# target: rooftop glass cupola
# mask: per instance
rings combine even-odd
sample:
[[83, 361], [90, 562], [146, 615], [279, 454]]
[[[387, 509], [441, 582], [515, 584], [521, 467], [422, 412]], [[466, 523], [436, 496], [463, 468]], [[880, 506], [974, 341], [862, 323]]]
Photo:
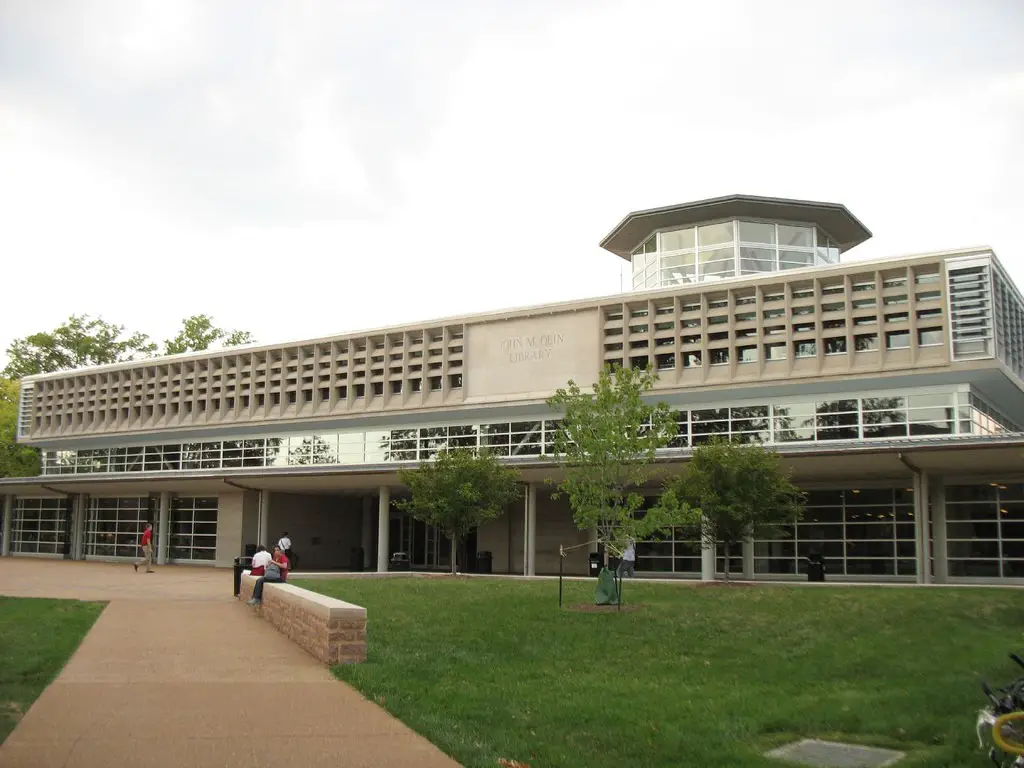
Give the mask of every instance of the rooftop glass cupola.
[[741, 195], [722, 197], [628, 214], [601, 243], [602, 247], [632, 263], [632, 290], [649, 289], [785, 270], [805, 268], [837, 263], [841, 253], [871, 238], [871, 232], [842, 205], [837, 204]]

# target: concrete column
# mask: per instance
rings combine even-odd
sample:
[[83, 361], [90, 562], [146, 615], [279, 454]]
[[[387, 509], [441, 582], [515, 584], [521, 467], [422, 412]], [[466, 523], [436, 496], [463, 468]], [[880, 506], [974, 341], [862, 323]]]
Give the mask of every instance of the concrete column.
[[753, 537], [746, 537], [742, 543], [742, 576], [744, 580], [753, 580], [755, 576], [754, 549], [754, 542]]
[[390, 488], [382, 486], [379, 490], [378, 517], [377, 566], [377, 572], [383, 573], [387, 572], [390, 554], [389, 549], [390, 499]]
[[701, 546], [701, 581], [708, 582], [715, 580], [716, 564], [716, 547], [705, 540], [702, 535]]
[[927, 584], [932, 582], [930, 558], [931, 548], [929, 536], [929, 502], [930, 498], [928, 476], [923, 473], [916, 473], [914, 479], [914, 507], [916, 550], [916, 583], [921, 584]]
[[596, 526], [588, 531], [588, 539], [590, 543], [589, 550], [588, 548], [589, 553], [597, 553], [599, 547], [597, 543], [599, 536], [599, 530]]
[[946, 510], [946, 492], [942, 477], [932, 477], [930, 481], [931, 515], [933, 534], [933, 553], [934, 565], [933, 578], [935, 583], [943, 584], [948, 582], [948, 560]]
[[168, 559], [168, 554], [170, 534], [169, 516], [170, 510], [170, 492], [161, 492], [159, 498], [158, 518], [156, 528], [156, 532], [157, 565], [165, 565]]
[[373, 521], [372, 496], [365, 494], [362, 498], [362, 513], [361, 544], [363, 551], [363, 565], [364, 569], [369, 569], [371, 562], [371, 550], [373, 546]]
[[270, 492], [265, 490], [259, 490], [259, 512], [258, 535], [258, 543], [269, 548], [269, 540], [270, 536], [269, 525], [270, 497]]
[[84, 534], [86, 526], [87, 509], [86, 498], [83, 494], [75, 494], [72, 498], [70, 512], [72, 516], [71, 527], [71, 543], [69, 557], [73, 560], [81, 560], [84, 547]]
[[14, 495], [5, 495], [0, 498], [2, 509], [2, 540], [0, 540], [0, 555], [9, 557], [12, 534], [13, 520], [13, 511]]
[[526, 565], [526, 575], [534, 576], [536, 572], [536, 525], [537, 489], [535, 483], [529, 483], [526, 496], [527, 500], [526, 547], [524, 558]]

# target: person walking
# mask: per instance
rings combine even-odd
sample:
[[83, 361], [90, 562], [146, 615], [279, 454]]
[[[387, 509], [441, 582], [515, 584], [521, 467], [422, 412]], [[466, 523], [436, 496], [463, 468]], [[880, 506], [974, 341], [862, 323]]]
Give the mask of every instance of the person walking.
[[288, 558], [291, 568], [294, 569], [297, 561], [297, 558], [292, 549], [292, 543], [286, 530], [282, 535], [277, 544], [277, 548]]
[[633, 539], [629, 538], [621, 559], [617, 569], [619, 577], [627, 576], [631, 578], [635, 578], [635, 562], [636, 558], [635, 547], [635, 543]]
[[139, 566], [144, 564], [146, 567], [145, 573], [153, 573], [152, 565], [153, 557], [152, 532], [152, 524], [147, 523], [139, 544], [143, 553], [141, 560], [136, 560], [133, 565], [136, 572], [138, 572]]

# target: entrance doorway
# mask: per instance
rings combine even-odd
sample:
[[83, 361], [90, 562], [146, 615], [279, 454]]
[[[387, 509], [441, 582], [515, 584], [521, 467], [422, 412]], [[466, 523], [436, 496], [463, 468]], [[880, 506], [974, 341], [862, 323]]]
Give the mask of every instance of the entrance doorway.
[[[391, 550], [409, 553], [412, 568], [416, 570], [434, 570], [451, 571], [451, 545], [449, 539], [436, 527], [403, 514], [390, 520]], [[475, 529], [458, 544], [457, 562], [461, 572], [472, 572], [475, 568], [476, 545], [477, 535]]]

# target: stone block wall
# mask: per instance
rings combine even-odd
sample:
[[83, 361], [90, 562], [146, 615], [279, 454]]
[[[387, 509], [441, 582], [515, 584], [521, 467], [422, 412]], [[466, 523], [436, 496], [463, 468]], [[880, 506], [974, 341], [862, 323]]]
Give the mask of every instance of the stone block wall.
[[[264, 585], [262, 604], [254, 609], [279, 631], [319, 660], [330, 665], [365, 662], [367, 652], [366, 609], [361, 607], [288, 584], [275, 584]], [[246, 573], [242, 578], [239, 600], [244, 601], [251, 599], [256, 579]]]

